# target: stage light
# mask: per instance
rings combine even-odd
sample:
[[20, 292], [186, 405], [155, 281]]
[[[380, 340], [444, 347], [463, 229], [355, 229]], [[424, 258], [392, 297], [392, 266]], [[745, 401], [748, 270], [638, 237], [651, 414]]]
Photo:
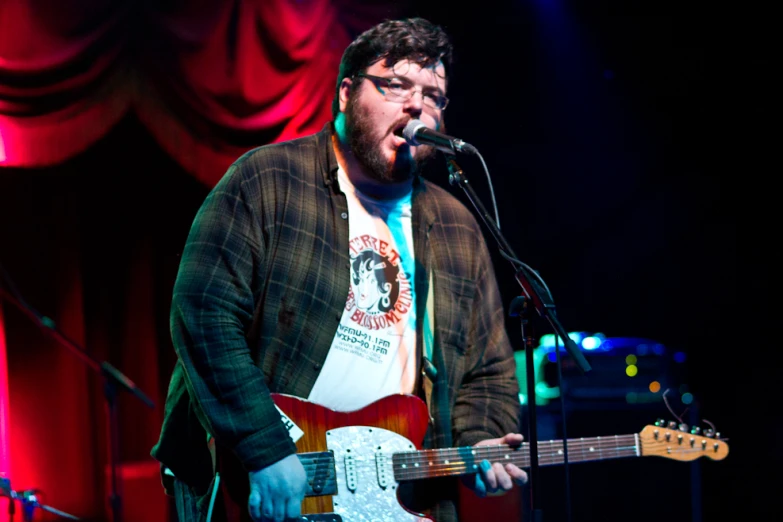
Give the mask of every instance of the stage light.
[[595, 334], [597, 335], [588, 336], [583, 339], [581, 343], [582, 347], [586, 350], [595, 350], [601, 347], [603, 343], [604, 339], [601, 334]]

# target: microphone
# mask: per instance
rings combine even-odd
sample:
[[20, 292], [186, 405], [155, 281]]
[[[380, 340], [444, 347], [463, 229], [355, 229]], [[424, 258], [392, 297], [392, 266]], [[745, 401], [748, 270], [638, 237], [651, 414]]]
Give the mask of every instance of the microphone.
[[402, 134], [408, 144], [413, 146], [424, 145], [430, 145], [443, 152], [453, 154], [456, 152], [461, 152], [471, 154], [476, 154], [477, 150], [471, 145], [461, 140], [441, 133], [427, 127], [424, 123], [417, 119], [412, 119], [403, 129]]

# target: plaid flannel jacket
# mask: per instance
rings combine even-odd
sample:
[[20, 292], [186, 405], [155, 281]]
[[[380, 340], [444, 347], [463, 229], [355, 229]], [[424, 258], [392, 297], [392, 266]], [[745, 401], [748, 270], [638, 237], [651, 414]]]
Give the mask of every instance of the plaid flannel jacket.
[[[205, 433], [212, 433], [219, 444], [231, 450], [248, 470], [261, 469], [296, 451], [268, 393], [275, 392], [307, 397], [327, 356], [349, 292], [349, 236], [346, 199], [336, 183], [337, 164], [331, 141], [332, 125], [328, 123], [321, 133], [251, 150], [236, 161], [209, 194], [195, 217], [185, 245], [173, 293], [170, 321], [172, 338], [178, 360], [171, 377], [160, 437], [151, 455], [196, 489], [206, 488], [213, 474]], [[504, 313], [490, 257], [478, 223], [468, 209], [446, 190], [420, 178], [415, 184], [413, 199], [413, 227], [416, 264], [417, 325], [421, 328], [431, 272], [434, 289], [435, 323], [433, 362], [438, 371], [429, 407], [432, 417], [425, 443], [426, 447], [466, 446], [519, 429], [519, 401], [513, 354], [504, 326]], [[422, 335], [418, 332], [420, 355]]]

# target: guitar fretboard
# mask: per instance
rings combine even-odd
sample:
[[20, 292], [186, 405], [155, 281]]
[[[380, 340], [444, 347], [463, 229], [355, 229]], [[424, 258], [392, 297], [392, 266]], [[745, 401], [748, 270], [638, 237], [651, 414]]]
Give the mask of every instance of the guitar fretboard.
[[[396, 453], [392, 456], [393, 468], [396, 480], [400, 481], [459, 475], [477, 472], [481, 461], [486, 459], [492, 462], [510, 462], [522, 468], [530, 467], [530, 443], [524, 443], [515, 449], [506, 445], [452, 448], [403, 452]], [[568, 439], [568, 462], [582, 462], [641, 456], [637, 434], [586, 438]], [[538, 461], [540, 466], [562, 464], [566, 459], [562, 440], [538, 442]]]

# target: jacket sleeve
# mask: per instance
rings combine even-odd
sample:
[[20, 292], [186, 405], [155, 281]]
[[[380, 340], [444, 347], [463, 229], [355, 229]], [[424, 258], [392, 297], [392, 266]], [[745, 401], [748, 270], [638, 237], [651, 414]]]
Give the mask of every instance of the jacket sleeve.
[[170, 319], [172, 342], [184, 370], [187, 389], [200, 422], [222, 447], [233, 451], [248, 471], [261, 469], [295, 452], [296, 448], [281, 420], [272, 400], [262, 370], [255, 364], [245, 336], [252, 322], [255, 302], [261, 283], [258, 274], [263, 274], [264, 250], [258, 209], [259, 199], [250, 200], [240, 168], [235, 163], [209, 194], [196, 215], [186, 241], [173, 291]]
[[476, 294], [471, 316], [469, 338], [472, 344], [466, 354], [466, 371], [461, 385], [457, 392], [453, 413], [453, 438], [456, 446], [471, 446], [481, 440], [500, 437], [507, 433], [519, 431], [521, 407], [514, 355], [505, 328], [505, 315], [493, 267], [486, 244], [477, 227], [476, 261]]

